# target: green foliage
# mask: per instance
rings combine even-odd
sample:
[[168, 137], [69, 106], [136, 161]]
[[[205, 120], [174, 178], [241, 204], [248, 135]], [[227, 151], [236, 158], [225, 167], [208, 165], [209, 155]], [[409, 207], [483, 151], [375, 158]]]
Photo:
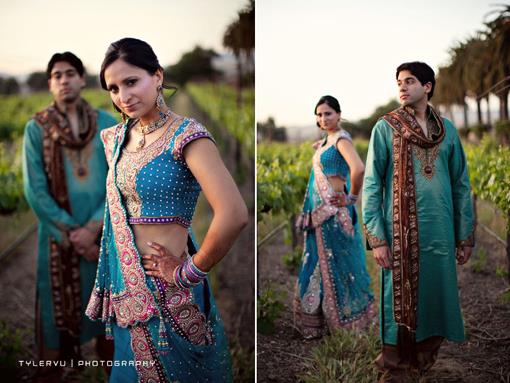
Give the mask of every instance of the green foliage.
[[493, 203], [504, 213], [510, 212], [510, 147], [498, 145], [488, 137], [485, 137], [479, 146], [467, 145], [465, 148], [468, 161], [470, 180], [473, 190], [480, 198]]
[[14, 330], [2, 320], [0, 320], [0, 369], [11, 368], [18, 366], [17, 362], [26, 352], [23, 345], [23, 338], [26, 333], [26, 331], [19, 329]]
[[501, 301], [506, 304], [509, 304], [510, 302], [510, 289], [507, 289], [501, 296]]
[[280, 127], [276, 126], [276, 123], [273, 117], [269, 117], [266, 122], [257, 122], [257, 141], [261, 140], [264, 141], [270, 141], [287, 142], [287, 131], [285, 127]]
[[254, 139], [254, 89], [246, 89], [242, 92], [240, 106], [238, 103], [236, 90], [231, 86], [224, 84], [203, 83], [201, 84], [193, 83], [187, 85], [186, 89], [193, 99], [203, 111], [207, 113], [216, 124], [226, 128], [229, 132], [241, 145], [247, 159], [252, 160], [255, 152]]
[[366, 157], [367, 157], [369, 141], [365, 139], [354, 139], [354, 145], [357, 152], [360, 157], [365, 164], [366, 161]]
[[19, 138], [11, 144], [0, 142], [0, 183], [2, 186], [0, 189], [0, 214], [7, 214], [17, 210], [20, 211], [26, 210], [28, 206], [24, 198], [23, 191], [23, 179], [21, 161], [21, 138]]
[[499, 277], [507, 278], [508, 276], [508, 271], [504, 268], [500, 266], [497, 266], [495, 272], [496, 276]]
[[297, 246], [297, 247], [286, 254], [282, 257], [282, 261], [285, 266], [292, 272], [297, 271], [301, 263], [302, 256], [303, 250], [301, 246]]
[[183, 86], [189, 81], [193, 79], [206, 79], [211, 80], [219, 73], [212, 65], [212, 59], [218, 55], [214, 50], [208, 49], [204, 49], [197, 45], [193, 50], [184, 54], [183, 55], [177, 64], [170, 66], [165, 69], [165, 77], [170, 79], [180, 85]]
[[472, 126], [468, 129], [464, 128], [463, 131], [466, 130], [474, 132], [479, 139], [481, 139], [484, 135], [485, 133], [489, 132], [490, 128], [489, 125], [485, 124], [477, 124]]
[[509, 143], [510, 139], [510, 121], [508, 120], [500, 120], [495, 123], [495, 129], [497, 137], [502, 140], [507, 144]]
[[386, 104], [377, 107], [374, 111], [370, 116], [355, 123], [343, 123], [343, 126], [350, 132], [354, 135], [360, 135], [365, 138], [369, 138], [371, 134], [372, 129], [380, 117], [381, 117], [385, 114], [399, 107], [400, 105], [397, 100], [393, 99]]
[[285, 307], [284, 303], [282, 302], [285, 298], [285, 293], [281, 291], [276, 290], [273, 285], [269, 284], [259, 295], [257, 301], [257, 328], [258, 332], [268, 335], [273, 333], [275, 329], [275, 322], [280, 316]]
[[237, 340], [234, 340], [234, 344], [230, 346], [230, 351], [232, 359], [233, 375], [235, 382], [246, 383], [254, 381], [255, 371], [255, 365], [254, 361], [255, 357], [253, 350], [248, 350], [242, 347]]
[[[257, 220], [263, 220], [262, 214], [270, 212], [275, 215], [282, 214], [287, 219], [294, 214], [298, 214], [301, 209], [312, 165], [312, 159], [314, 152], [311, 141], [300, 144], [276, 143], [259, 143], [257, 147]], [[356, 149], [361, 158], [365, 160], [368, 149], [368, 140], [356, 139], [354, 143]]]
[[48, 80], [47, 75], [45, 71], [38, 71], [30, 74], [26, 82], [32, 92], [40, 92], [47, 91], [48, 89]]
[[341, 329], [330, 335], [324, 338], [318, 346], [312, 350], [311, 359], [305, 362], [304, 369], [306, 371], [299, 376], [300, 380], [306, 383], [352, 382], [363, 383], [371, 383], [377, 381], [377, 374], [373, 365], [373, 361], [376, 357], [381, 347], [376, 326], [365, 332], [356, 333], [345, 329]]
[[487, 264], [487, 254], [485, 250], [486, 249], [480, 248], [477, 252], [473, 257], [471, 264], [471, 268], [473, 272], [478, 273], [482, 273], [485, 271]]
[[271, 144], [260, 143], [257, 148], [257, 218], [261, 221], [263, 213], [282, 214], [288, 219], [291, 215], [299, 212], [302, 204], [310, 172], [313, 150], [311, 142], [306, 142], [300, 145], [292, 144], [270, 143]]
[[[3, 106], [0, 109], [0, 140], [12, 140], [23, 135], [24, 128], [26, 124], [32, 117], [35, 113], [43, 109], [53, 101], [51, 94], [46, 92], [29, 95], [18, 96], [0, 96], [0, 102]], [[83, 98], [89, 102], [92, 106], [106, 110], [115, 115], [110, 98], [107, 92], [102, 90], [85, 89], [81, 94]]]
[[0, 77], [0, 94], [5, 95], [11, 95], [19, 93], [20, 89], [20, 87], [18, 81], [13, 77], [4, 78]]

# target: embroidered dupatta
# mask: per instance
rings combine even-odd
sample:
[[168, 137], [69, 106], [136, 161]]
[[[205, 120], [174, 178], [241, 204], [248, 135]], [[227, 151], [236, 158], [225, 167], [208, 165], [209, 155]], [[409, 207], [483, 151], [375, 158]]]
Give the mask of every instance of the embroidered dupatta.
[[[393, 140], [393, 253], [392, 269], [394, 318], [399, 328], [399, 345], [404, 352], [415, 344], [414, 335], [417, 324], [417, 306], [419, 267], [419, 246], [416, 195], [416, 189], [412, 151], [413, 145], [426, 149], [431, 149], [440, 145], [445, 136], [445, 128], [442, 120], [435, 110], [429, 105], [431, 115], [439, 128], [438, 133], [430, 138], [426, 137], [422, 129], [414, 117], [405, 107], [399, 108], [387, 114], [383, 118], [394, 131]], [[433, 168], [425, 168], [424, 172], [432, 172]]]

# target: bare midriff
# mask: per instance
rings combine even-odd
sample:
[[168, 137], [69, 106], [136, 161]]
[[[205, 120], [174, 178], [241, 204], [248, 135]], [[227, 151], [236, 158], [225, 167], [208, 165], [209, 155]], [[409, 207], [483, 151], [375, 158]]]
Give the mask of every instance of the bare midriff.
[[341, 177], [338, 175], [328, 175], [327, 177], [329, 182], [331, 185], [334, 191], [339, 192], [343, 192], [344, 190], [345, 180]]
[[132, 229], [135, 237], [136, 246], [141, 254], [156, 254], [157, 252], [152, 248], [147, 245], [147, 242], [156, 242], [164, 247], [173, 255], [179, 257], [183, 255], [187, 248], [188, 230], [181, 225], [174, 223], [170, 223], [168, 224], [142, 224], [132, 225]]

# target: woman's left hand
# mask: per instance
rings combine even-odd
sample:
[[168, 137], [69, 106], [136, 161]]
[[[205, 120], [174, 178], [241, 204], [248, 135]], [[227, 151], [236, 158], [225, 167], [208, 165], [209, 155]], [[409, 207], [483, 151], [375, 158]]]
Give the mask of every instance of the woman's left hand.
[[346, 206], [346, 197], [345, 193], [334, 193], [329, 199], [328, 201], [330, 205], [337, 207], [342, 207]]
[[181, 259], [173, 255], [163, 246], [155, 242], [147, 242], [148, 246], [155, 250], [155, 253], [147, 254], [142, 254], [142, 263], [147, 275], [164, 279], [166, 281], [173, 284], [174, 280], [173, 274], [176, 267], [181, 264]]

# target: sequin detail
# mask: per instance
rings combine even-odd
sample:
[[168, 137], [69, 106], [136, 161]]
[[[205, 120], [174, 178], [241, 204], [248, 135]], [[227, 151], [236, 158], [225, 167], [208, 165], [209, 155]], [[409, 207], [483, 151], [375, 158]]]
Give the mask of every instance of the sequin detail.
[[181, 217], [172, 217], [133, 217], [129, 218], [129, 224], [160, 224], [177, 223], [186, 228], [190, 227], [190, 222]]

